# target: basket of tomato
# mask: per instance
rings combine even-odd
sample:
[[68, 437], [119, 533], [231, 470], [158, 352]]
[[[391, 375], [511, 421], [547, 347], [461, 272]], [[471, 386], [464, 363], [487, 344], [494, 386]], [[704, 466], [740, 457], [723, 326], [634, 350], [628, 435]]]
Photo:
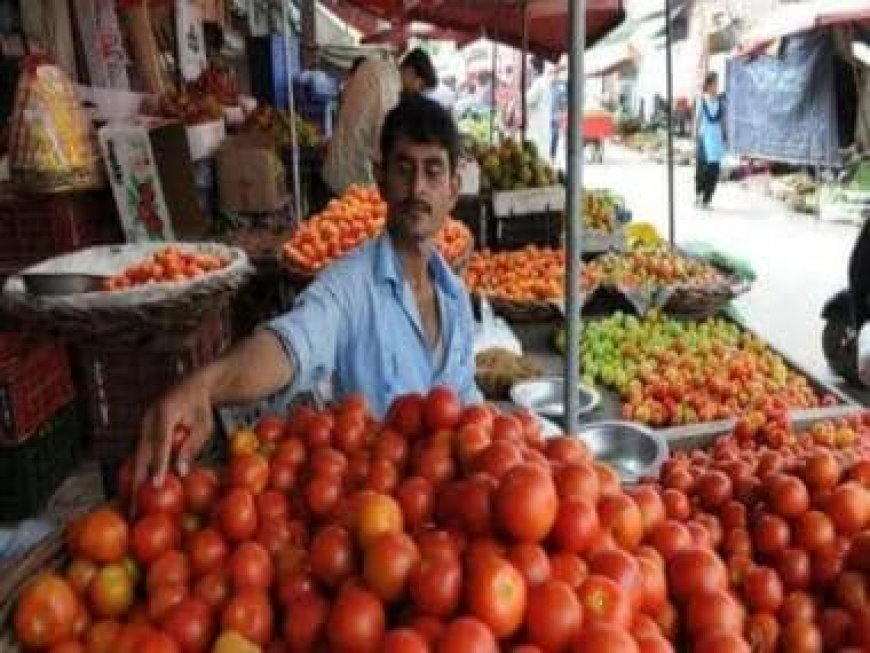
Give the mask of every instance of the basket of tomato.
[[33, 326], [74, 339], [100, 337], [114, 340], [137, 338], [144, 332], [185, 331], [198, 325], [205, 314], [226, 304], [253, 271], [243, 250], [216, 243], [143, 243], [93, 247], [48, 260], [26, 269], [6, 281], [2, 297], [2, 309], [20, 324]]

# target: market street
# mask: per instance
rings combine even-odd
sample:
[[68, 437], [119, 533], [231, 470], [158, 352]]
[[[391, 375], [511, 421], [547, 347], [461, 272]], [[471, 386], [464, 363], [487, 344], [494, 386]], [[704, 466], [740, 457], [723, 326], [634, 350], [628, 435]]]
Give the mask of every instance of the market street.
[[[729, 254], [744, 258], [759, 276], [751, 292], [737, 303], [738, 309], [751, 326], [782, 351], [825, 380], [834, 380], [825, 362], [821, 347], [822, 320], [819, 313], [826, 299], [846, 284], [848, 258], [858, 231], [854, 225], [823, 222], [814, 217], [791, 212], [783, 203], [742, 187], [740, 183], [726, 183], [719, 186], [710, 211], [694, 207], [693, 167], [675, 168], [676, 206], [676, 239], [678, 243], [706, 242]], [[603, 164], [584, 166], [584, 184], [585, 188], [608, 187], [624, 195], [635, 220], [652, 222], [663, 236], [667, 234], [667, 184], [666, 167], [651, 161], [628, 149], [608, 144]]]

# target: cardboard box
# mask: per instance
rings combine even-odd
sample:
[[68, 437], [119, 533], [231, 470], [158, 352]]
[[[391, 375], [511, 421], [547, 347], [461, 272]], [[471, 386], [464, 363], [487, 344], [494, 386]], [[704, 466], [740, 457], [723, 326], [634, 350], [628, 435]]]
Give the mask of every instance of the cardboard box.
[[219, 200], [222, 208], [232, 211], [247, 213], [264, 213], [276, 211], [285, 205], [288, 199], [285, 170], [271, 138], [265, 135], [240, 135], [226, 139], [218, 152], [217, 161]]
[[185, 127], [180, 122], [153, 118], [138, 118], [134, 120], [108, 124], [98, 131], [99, 141], [127, 242], [140, 242], [170, 240], [202, 240], [209, 229], [209, 223], [199, 204]]

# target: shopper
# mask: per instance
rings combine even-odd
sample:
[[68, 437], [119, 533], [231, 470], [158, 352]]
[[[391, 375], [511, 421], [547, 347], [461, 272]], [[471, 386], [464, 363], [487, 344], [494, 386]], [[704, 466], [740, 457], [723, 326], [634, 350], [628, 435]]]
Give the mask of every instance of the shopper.
[[535, 57], [532, 61], [532, 69], [535, 76], [528, 91], [526, 102], [527, 106], [527, 119], [526, 140], [532, 142], [535, 146], [539, 156], [544, 157], [550, 152], [551, 142], [551, 119], [552, 113], [551, 90], [551, 79], [545, 68], [543, 58]]
[[291, 394], [308, 391], [324, 378], [332, 378], [336, 398], [362, 392], [376, 416], [382, 417], [392, 400], [403, 393], [425, 392], [439, 383], [454, 387], [466, 404], [481, 400], [474, 381], [471, 304], [466, 289], [435, 248], [434, 239], [455, 205], [459, 190], [457, 167], [460, 134], [452, 118], [439, 104], [420, 96], [406, 99], [388, 115], [381, 134], [383, 165], [379, 173], [379, 187], [388, 207], [386, 232], [323, 271], [301, 296], [292, 311], [267, 324], [215, 362], [191, 374], [146, 412], [135, 460], [135, 477], [138, 484], [154, 471], [158, 484], [169, 469], [172, 434], [178, 424], [190, 430], [178, 454], [177, 469], [183, 474], [212, 433], [212, 407], [219, 404], [251, 402], [288, 387]]
[[551, 162], [555, 163], [557, 156], [560, 138], [563, 130], [566, 126], [565, 119], [567, 112], [567, 81], [554, 75], [551, 88], [551, 141], [549, 154]]
[[402, 83], [402, 94], [422, 94], [427, 95], [435, 92], [438, 86], [438, 75], [428, 54], [422, 48], [416, 48], [407, 54], [402, 60], [399, 67]]
[[696, 101], [694, 134], [696, 139], [696, 204], [703, 208], [708, 208], [715, 192], [720, 173], [720, 165], [725, 153], [726, 146], [724, 124], [724, 102], [718, 91], [718, 76], [714, 71], [705, 76], [702, 95]]

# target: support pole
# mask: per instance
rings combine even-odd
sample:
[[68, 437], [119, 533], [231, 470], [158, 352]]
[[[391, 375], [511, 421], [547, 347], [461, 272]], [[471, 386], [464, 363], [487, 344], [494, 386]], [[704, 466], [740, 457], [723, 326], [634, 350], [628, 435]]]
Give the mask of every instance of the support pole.
[[528, 43], [528, 7], [527, 0], [522, 0], [522, 45], [521, 78], [521, 136], [520, 140], [523, 144], [526, 139], [528, 113], [527, 100], [528, 70], [527, 61], [529, 44]]
[[281, 18], [282, 26], [281, 31], [284, 42], [285, 57], [288, 80], [288, 107], [290, 112], [292, 173], [294, 196], [294, 220], [300, 220], [304, 217], [301, 214], [301, 195], [299, 163], [298, 140], [295, 117], [296, 113], [294, 96], [292, 63], [290, 47], [289, 3], [293, 0], [281, 0]]
[[584, 61], [586, 22], [586, 0], [570, 0], [569, 13], [569, 70], [568, 95], [566, 230], [567, 234], [566, 301], [566, 339], [565, 380], [566, 433], [575, 434], [578, 429], [580, 366], [581, 310], [580, 299], [580, 282], [582, 270], [582, 232], [584, 143], [582, 125], [585, 89]]
[[498, 56], [498, 43], [494, 40], [492, 47], [492, 52], [491, 73], [492, 77], [491, 100], [491, 107], [489, 119], [489, 144], [493, 145], [495, 141], [495, 127], [496, 105], [497, 74]]
[[671, 0], [665, 0], [666, 36], [666, 84], [667, 106], [666, 112], [667, 120], [667, 154], [666, 159], [667, 165], [668, 201], [668, 235], [671, 248], [675, 243], [675, 190], [674, 167], [674, 145], [673, 138], [674, 122], [673, 117], [674, 109], [672, 45], [673, 41], [671, 11]]

